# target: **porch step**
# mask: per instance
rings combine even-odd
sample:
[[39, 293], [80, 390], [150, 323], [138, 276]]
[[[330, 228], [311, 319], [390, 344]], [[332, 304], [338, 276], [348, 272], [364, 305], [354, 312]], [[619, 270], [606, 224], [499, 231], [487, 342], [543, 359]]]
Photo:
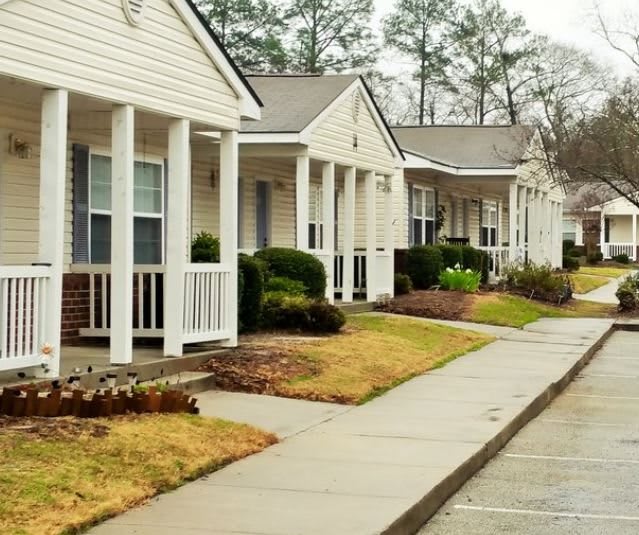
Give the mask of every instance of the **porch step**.
[[375, 303], [363, 302], [361, 303], [356, 303], [338, 304], [337, 307], [342, 310], [345, 314], [349, 315], [362, 313], [371, 312], [375, 310]]
[[173, 390], [179, 390], [190, 395], [209, 390], [214, 389], [216, 385], [214, 374], [203, 372], [188, 371], [176, 374], [160, 378], [156, 380], [149, 380], [140, 384], [153, 385], [159, 382], [167, 385]]

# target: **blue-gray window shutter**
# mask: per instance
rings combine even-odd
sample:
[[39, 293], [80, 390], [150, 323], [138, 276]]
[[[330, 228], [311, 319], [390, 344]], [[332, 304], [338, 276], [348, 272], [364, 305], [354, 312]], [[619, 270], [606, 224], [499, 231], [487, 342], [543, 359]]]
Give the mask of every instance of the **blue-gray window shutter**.
[[434, 193], [435, 215], [435, 223], [433, 226], [433, 244], [438, 244], [439, 232], [437, 228], [438, 219], [439, 211], [439, 190], [435, 188]]
[[408, 183], [408, 244], [411, 248], [414, 244], [414, 233], [413, 210], [413, 204], [414, 188], [413, 184]]
[[73, 200], [73, 226], [72, 257], [73, 263], [89, 263], [89, 146], [78, 144], [73, 144], [73, 167], [72, 178]]

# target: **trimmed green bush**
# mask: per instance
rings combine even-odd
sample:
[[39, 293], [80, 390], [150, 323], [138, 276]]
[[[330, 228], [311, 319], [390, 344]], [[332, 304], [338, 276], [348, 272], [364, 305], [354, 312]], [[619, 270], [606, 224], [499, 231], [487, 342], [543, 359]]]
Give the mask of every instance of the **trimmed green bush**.
[[274, 277], [284, 277], [301, 282], [305, 286], [306, 290], [305, 294], [309, 297], [318, 298], [324, 298], [326, 289], [326, 275], [324, 267], [321, 261], [312, 255], [298, 250], [285, 248], [266, 248], [256, 252], [255, 257], [261, 259], [266, 263], [269, 274]]
[[482, 252], [469, 245], [465, 245], [461, 246], [462, 260], [462, 267], [465, 269], [470, 269], [474, 271], [482, 271]]
[[464, 260], [462, 249], [460, 246], [440, 244], [436, 246], [440, 252], [442, 256], [443, 264], [444, 269], [448, 268], [455, 269], [458, 265], [462, 267]]
[[292, 295], [305, 295], [306, 291], [306, 288], [302, 282], [285, 277], [269, 277], [265, 284], [265, 292], [280, 292]]
[[588, 264], [595, 265], [602, 261], [603, 259], [603, 253], [601, 252], [597, 252], [587, 256], [587, 260]]
[[438, 248], [434, 246], [414, 246], [409, 250], [407, 264], [408, 274], [415, 287], [421, 289], [427, 289], [438, 283], [439, 275], [443, 268], [443, 260], [442, 255]]
[[206, 231], [202, 231], [196, 235], [192, 242], [191, 249], [191, 261], [194, 263], [218, 263], [220, 260], [220, 244], [219, 239]]
[[409, 294], [413, 289], [412, 281], [409, 276], [405, 274], [397, 273], [394, 278], [394, 292], [395, 296]]
[[264, 294], [264, 274], [266, 268], [264, 262], [256, 258], [244, 255], [240, 255], [238, 259], [238, 268], [242, 282], [242, 291], [239, 297], [239, 320], [242, 331], [253, 331], [258, 328], [261, 320]]
[[481, 280], [482, 284], [486, 284], [488, 282], [490, 273], [490, 267], [491, 257], [487, 252], [483, 251], [479, 251], [480, 255], [480, 268], [479, 270], [481, 274]]
[[630, 263], [630, 259], [628, 255], [624, 253], [623, 253], [613, 257], [612, 260], [618, 263], [623, 264], [628, 264]]
[[346, 324], [346, 317], [343, 311], [325, 301], [317, 301], [310, 304], [308, 311], [308, 330], [319, 333], [337, 333]]
[[284, 292], [270, 292], [265, 294], [262, 317], [262, 323], [264, 327], [274, 329], [292, 329], [303, 330], [307, 328], [309, 324], [309, 309], [311, 302], [305, 295], [291, 295]]
[[628, 281], [626, 281], [620, 285], [616, 293], [616, 296], [619, 301], [619, 310], [625, 312], [633, 311], [637, 309], [638, 303], [638, 297], [635, 285]]
[[575, 248], [575, 241], [573, 240], [563, 240], [563, 254], [566, 255], [571, 250]]
[[570, 256], [564, 256], [563, 259], [563, 268], [569, 271], [577, 271], [580, 267], [579, 261], [578, 261], [576, 257]]

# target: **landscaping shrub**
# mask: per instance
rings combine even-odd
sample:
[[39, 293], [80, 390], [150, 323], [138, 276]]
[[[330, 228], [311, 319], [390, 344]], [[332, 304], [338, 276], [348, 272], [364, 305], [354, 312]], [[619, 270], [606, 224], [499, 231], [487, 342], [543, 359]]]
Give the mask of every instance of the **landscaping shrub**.
[[261, 259], [266, 263], [269, 274], [274, 277], [284, 277], [301, 282], [305, 286], [306, 290], [305, 294], [309, 297], [322, 298], [325, 296], [326, 284], [326, 275], [324, 267], [321, 261], [312, 255], [298, 250], [285, 248], [266, 248], [256, 252], [255, 257]]
[[407, 268], [408, 274], [415, 287], [421, 289], [427, 289], [438, 283], [439, 275], [443, 269], [443, 260], [442, 255], [438, 248], [434, 246], [414, 246], [409, 250], [407, 262]]
[[567, 256], [568, 251], [569, 251], [575, 248], [575, 244], [574, 240], [563, 240], [563, 254]]
[[470, 269], [474, 271], [482, 271], [482, 252], [479, 250], [471, 246], [465, 245], [466, 246], [461, 246], [462, 260], [461, 264], [464, 269]]
[[306, 292], [306, 288], [302, 282], [285, 277], [280, 277], [277, 276], [271, 277], [265, 282], [265, 292], [280, 292], [292, 295], [305, 295]]
[[613, 257], [612, 260], [618, 263], [623, 264], [628, 264], [630, 263], [630, 259], [628, 255], [624, 253], [623, 253]]
[[394, 278], [394, 292], [396, 296], [401, 295], [409, 294], [413, 289], [412, 282], [409, 276], [401, 273], [397, 273]]
[[620, 285], [616, 293], [616, 296], [619, 301], [619, 310], [625, 312], [633, 311], [639, 308], [639, 274], [629, 275]]
[[576, 247], [568, 251], [567, 256], [573, 257], [574, 258], [578, 258], [583, 256], [587, 256], [583, 253], [582, 249]]
[[524, 293], [530, 297], [534, 297], [553, 302], [560, 302], [572, 298], [572, 290], [568, 280], [554, 273], [552, 269], [549, 265], [537, 265], [530, 263], [525, 265], [514, 265], [509, 267], [505, 271], [504, 283], [509, 290], [520, 293]]
[[489, 279], [490, 269], [490, 265], [491, 257], [487, 252], [483, 251], [479, 251], [480, 255], [480, 268], [479, 270], [481, 274], [481, 280], [482, 284], [486, 284]]
[[564, 256], [563, 259], [563, 268], [569, 271], [576, 271], [578, 270], [580, 266], [579, 262], [576, 257], [570, 256]]
[[457, 269], [448, 268], [440, 274], [439, 281], [442, 288], [446, 290], [461, 291], [468, 293], [473, 293], [478, 291], [481, 280], [481, 273], [470, 269], [462, 270], [458, 265]]
[[343, 311], [325, 301], [316, 301], [311, 303], [308, 309], [308, 329], [317, 333], [337, 333], [346, 324], [346, 317]]
[[262, 312], [264, 292], [264, 282], [265, 264], [260, 260], [256, 258], [244, 255], [240, 255], [238, 259], [238, 268], [242, 282], [242, 291], [239, 296], [239, 320], [242, 331], [253, 331], [257, 329], [260, 323]]
[[291, 295], [284, 292], [269, 292], [264, 295], [264, 300], [262, 316], [262, 323], [264, 327], [275, 329], [297, 329], [302, 330], [306, 329], [309, 324], [309, 309], [311, 302], [309, 298], [303, 295]]
[[220, 260], [220, 244], [219, 239], [206, 231], [202, 231], [196, 235], [191, 244], [191, 261], [194, 263], [218, 263]]
[[597, 252], [587, 256], [587, 262], [592, 265], [596, 265], [597, 264], [603, 260], [603, 253], [601, 252]]
[[440, 244], [436, 246], [439, 250], [442, 256], [443, 264], [443, 268], [454, 268], [458, 265], [463, 265], [464, 260], [462, 250], [460, 246]]

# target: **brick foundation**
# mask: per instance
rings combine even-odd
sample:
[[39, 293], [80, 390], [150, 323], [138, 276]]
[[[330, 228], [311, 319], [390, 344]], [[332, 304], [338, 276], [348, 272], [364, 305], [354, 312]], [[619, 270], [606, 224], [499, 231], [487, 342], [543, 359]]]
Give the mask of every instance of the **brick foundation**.
[[63, 275], [62, 312], [62, 321], [61, 340], [62, 344], [69, 345], [80, 344], [80, 339], [79, 329], [83, 328], [88, 328], [90, 319], [90, 301], [89, 278], [89, 274], [80, 274], [68, 273]]

